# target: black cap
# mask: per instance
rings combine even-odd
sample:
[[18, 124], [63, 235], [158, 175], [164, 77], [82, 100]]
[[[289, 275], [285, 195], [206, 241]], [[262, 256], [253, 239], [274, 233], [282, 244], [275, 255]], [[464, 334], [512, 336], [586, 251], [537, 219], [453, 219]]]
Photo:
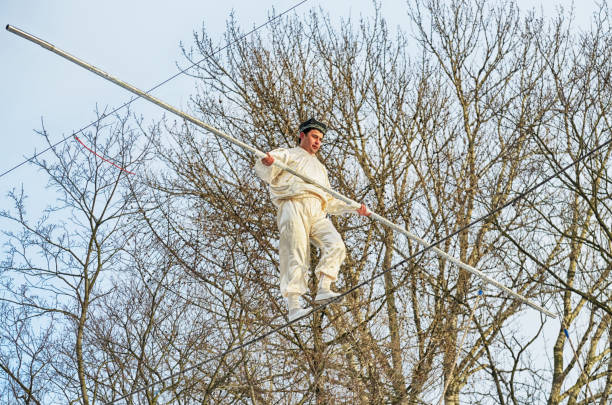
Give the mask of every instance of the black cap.
[[314, 118], [310, 118], [310, 119], [300, 124], [299, 128], [299, 132], [305, 132], [309, 129], [315, 129], [319, 130], [322, 134], [325, 134], [327, 130], [327, 126], [325, 123], [318, 121]]

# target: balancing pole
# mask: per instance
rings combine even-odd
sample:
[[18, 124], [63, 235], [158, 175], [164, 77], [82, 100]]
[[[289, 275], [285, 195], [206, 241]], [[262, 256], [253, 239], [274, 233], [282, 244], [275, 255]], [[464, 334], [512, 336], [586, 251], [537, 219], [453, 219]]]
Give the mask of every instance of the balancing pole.
[[[6, 29], [10, 32], [30, 41], [64, 58], [149, 101], [195, 125], [205, 129], [229, 142], [250, 152], [258, 158], [263, 158], [267, 154], [191, 116], [131, 85], [118, 79], [99, 69], [77, 58], [47, 42], [15, 27], [7, 24]], [[512, 290], [473, 267], [449, 255], [435, 246], [412, 234], [402, 227], [373, 212], [369, 217], [402, 234], [426, 248], [432, 250], [440, 256], [481, 279], [485, 282], [494, 286], [521, 302], [552, 318], [556, 318], [556, 315]], [[360, 207], [359, 203], [331, 189], [320, 184], [313, 179], [275, 160], [274, 165], [298, 177], [307, 182], [316, 186], [340, 200], [356, 208]]]

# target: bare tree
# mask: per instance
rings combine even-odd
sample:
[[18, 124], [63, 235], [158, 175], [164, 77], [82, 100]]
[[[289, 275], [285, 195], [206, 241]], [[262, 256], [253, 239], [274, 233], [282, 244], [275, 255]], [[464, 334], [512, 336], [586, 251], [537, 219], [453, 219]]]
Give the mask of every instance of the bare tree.
[[27, 404], [41, 404], [48, 391], [45, 387], [45, 375], [48, 369], [47, 359], [49, 354], [46, 349], [50, 339], [52, 328], [48, 327], [38, 333], [32, 325], [29, 308], [22, 306], [18, 307], [2, 303], [0, 311], [2, 330], [1, 334], [2, 350], [0, 354], [0, 369], [6, 379], [1, 386], [0, 397], [3, 403], [7, 404], [21, 402]]
[[[455, 52], [447, 57], [437, 53], [437, 44], [423, 35], [422, 43], [431, 56], [417, 63], [410, 60], [405, 36], [401, 32], [392, 37], [382, 19], [363, 20], [356, 31], [348, 21], [339, 32], [326, 17], [313, 13], [307, 23], [295, 19], [274, 24], [268, 37], [242, 41], [223, 57], [210, 57], [194, 75], [202, 79], [202, 92], [194, 98], [204, 120], [264, 150], [295, 143], [296, 124], [312, 113], [325, 119], [332, 125], [322, 157], [338, 190], [357, 200], [367, 199], [376, 211], [436, 240], [470, 222], [477, 215], [504, 204], [515, 190], [528, 183], [523, 176], [537, 163], [530, 156], [528, 135], [515, 127], [508, 130], [506, 114], [517, 103], [521, 74], [531, 74], [529, 84], [538, 80], [538, 71], [516, 61], [533, 52], [533, 43], [520, 43], [517, 10], [488, 12], [481, 5], [461, 23], [461, 29], [474, 29], [487, 37], [489, 26], [497, 27], [485, 50], [475, 47], [477, 35], [465, 46], [481, 56], [480, 65], [465, 67], [466, 80], [451, 73], [464, 48], [453, 48], [452, 36], [461, 37], [461, 32], [438, 32]], [[312, 366], [312, 387], [319, 403], [334, 398], [369, 401], [415, 402], [436, 396], [437, 361], [442, 358], [448, 373], [455, 359], [461, 319], [470, 313], [464, 302], [478, 290], [469, 277], [430, 255], [409, 260], [409, 265], [384, 275], [382, 286], [375, 282], [347, 298], [349, 310], [329, 309], [332, 321], [322, 332], [315, 316], [312, 332], [314, 353], [304, 349], [294, 361]], [[154, 188], [186, 200], [179, 205], [198, 208], [203, 214], [188, 211], [184, 223], [199, 215], [206, 215], [202, 243], [215, 246], [214, 257], [235, 257], [235, 244], [242, 244], [266, 261], [241, 260], [240, 274], [266, 271], [264, 284], [248, 285], [248, 291], [269, 290], [275, 283], [275, 230], [271, 209], [261, 184], [250, 182], [252, 159], [239, 150], [201, 135], [191, 128], [176, 129], [175, 152], [161, 150], [174, 176]], [[372, 223], [365, 225], [349, 217], [336, 220], [350, 249], [339, 286], [345, 289], [402, 258], [410, 258], [421, 249]], [[478, 228], [464, 232], [458, 241], [446, 240], [443, 248], [473, 266], [486, 258], [508, 284], [531, 296], [540, 291], [538, 274], [509, 273], [509, 259], [495, 252], [507, 243], [492, 226], [501, 219], [494, 216]], [[505, 320], [517, 312], [518, 304], [504, 299], [501, 305], [490, 303], [488, 316], [483, 322], [483, 341], [495, 338]], [[450, 388], [447, 400], [458, 401], [458, 392], [480, 368], [477, 361], [486, 351], [477, 343], [464, 364], [458, 365], [456, 383]], [[256, 307], [270, 307], [269, 318], [278, 312], [277, 295], [266, 294]], [[211, 54], [212, 46], [205, 37], [197, 41], [200, 54]], [[507, 228], [517, 226], [523, 218], [517, 213], [503, 219]], [[430, 11], [435, 18], [451, 20], [454, 14], [436, 10], [432, 2]], [[229, 39], [237, 39], [239, 32], [230, 24]], [[466, 22], [472, 18], [480, 19], [475, 28]], [[537, 119], [525, 108], [523, 118]], [[320, 337], [330, 334], [327, 345]], [[300, 381], [300, 373], [289, 380]], [[492, 148], [490, 139], [500, 142]], [[326, 372], [327, 383], [319, 378]]]
[[[543, 228], [551, 235], [550, 255], [555, 259], [544, 265], [533, 251], [522, 246], [520, 250], [529, 251], [529, 258], [550, 273], [552, 286], [559, 290], [554, 299], [562, 319], [553, 350], [552, 384], [548, 398], [548, 404], [605, 403], [609, 401], [611, 389], [609, 328], [612, 315], [610, 273], [610, 209], [607, 197], [609, 184], [610, 146], [602, 148], [612, 132], [608, 115], [612, 100], [609, 59], [612, 55], [612, 43], [610, 39], [610, 15], [606, 6], [602, 5], [590, 31], [579, 35], [572, 35], [569, 22], [560, 14], [552, 24], [549, 33], [538, 40], [538, 55], [546, 64], [546, 78], [551, 88], [547, 98], [555, 102], [546, 118], [547, 124], [533, 131], [542, 154], [548, 160], [550, 170], [558, 170], [570, 161], [582, 158], [596, 148], [600, 150], [565, 172], [550, 189], [550, 209], [537, 211]], [[575, 356], [566, 339], [573, 335], [577, 352]], [[569, 350], [573, 358], [568, 362], [565, 356]]]
[[[25, 330], [5, 330], [8, 341], [18, 342], [22, 339], [31, 339], [22, 349], [25, 356], [28, 346], [33, 350], [39, 347], [44, 348], [45, 374], [39, 377], [35, 364], [41, 361], [40, 355], [31, 353], [32, 368], [30, 378], [36, 377], [51, 397], [38, 397], [37, 401], [46, 402], [49, 398], [61, 401], [77, 401], [87, 404], [95, 401], [95, 393], [98, 388], [87, 376], [96, 368], [95, 359], [86, 343], [86, 335], [90, 326], [92, 305], [111, 291], [107, 276], [119, 259], [123, 228], [129, 226], [129, 197], [123, 184], [127, 174], [96, 156], [75, 140], [52, 148], [53, 158], [49, 160], [35, 159], [34, 163], [48, 179], [48, 189], [56, 195], [57, 201], [49, 205], [38, 219], [30, 219], [26, 212], [27, 205], [25, 191], [9, 193], [14, 202], [14, 211], [1, 211], [1, 217], [13, 222], [14, 230], [4, 231], [9, 239], [9, 254], [2, 266], [2, 282], [4, 291], [1, 300], [6, 311], [27, 314], [27, 318], [14, 320], [23, 324]], [[110, 124], [104, 125], [99, 122], [92, 132], [83, 135], [79, 140], [101, 156], [115, 160], [117, 166], [133, 169], [138, 163], [135, 146], [139, 131], [129, 128], [127, 117], [119, 117]], [[31, 384], [26, 390], [23, 378], [18, 374], [9, 374], [10, 385], [19, 384], [30, 402], [36, 395]], [[42, 326], [28, 329], [24, 321], [30, 319]], [[41, 134], [51, 147], [51, 142], [44, 128]]]

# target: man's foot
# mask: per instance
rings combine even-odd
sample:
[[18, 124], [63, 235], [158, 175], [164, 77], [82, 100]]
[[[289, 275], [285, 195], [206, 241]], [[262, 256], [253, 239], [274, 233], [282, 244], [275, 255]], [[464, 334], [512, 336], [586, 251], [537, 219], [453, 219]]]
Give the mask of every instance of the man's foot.
[[316, 305], [320, 305], [325, 304], [329, 302], [340, 295], [340, 293], [337, 293], [330, 290], [331, 289], [320, 288], [314, 300], [314, 304]]
[[299, 308], [294, 308], [289, 310], [288, 314], [288, 318], [290, 322], [291, 322], [306, 315], [310, 313], [311, 309]]

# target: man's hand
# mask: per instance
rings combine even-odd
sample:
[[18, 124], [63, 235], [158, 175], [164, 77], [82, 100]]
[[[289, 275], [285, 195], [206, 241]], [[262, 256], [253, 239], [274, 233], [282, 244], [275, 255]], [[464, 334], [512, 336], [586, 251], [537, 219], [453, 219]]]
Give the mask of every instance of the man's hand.
[[274, 161], [274, 157], [268, 152], [267, 154], [266, 152], [266, 157], [262, 158], [261, 161], [265, 166], [270, 166], [272, 165]]
[[361, 206], [357, 211], [361, 216], [365, 216], [369, 217], [371, 214], [371, 212], [369, 212], [366, 206], [362, 202]]

